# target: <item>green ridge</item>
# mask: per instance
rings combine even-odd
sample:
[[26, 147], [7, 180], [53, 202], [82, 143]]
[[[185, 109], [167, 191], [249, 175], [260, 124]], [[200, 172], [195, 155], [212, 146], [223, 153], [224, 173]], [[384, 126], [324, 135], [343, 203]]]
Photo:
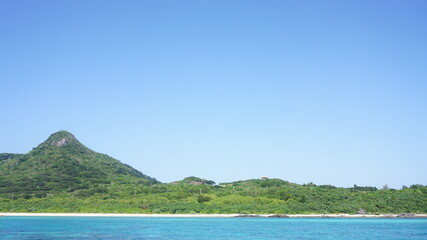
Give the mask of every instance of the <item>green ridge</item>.
[[53, 134], [45, 141], [26, 154], [18, 154], [6, 153], [0, 154], [0, 212], [67, 212], [120, 213], [232, 213], [251, 214], [346, 213], [355, 214], [361, 211], [373, 214], [410, 212], [415, 213], [427, 213], [427, 186], [416, 184], [399, 190], [355, 185], [350, 188], [342, 188], [329, 185], [318, 185], [311, 183], [301, 185], [278, 179], [255, 179], [217, 184], [213, 181], [192, 176], [173, 183], [162, 183], [107, 155], [95, 152], [84, 146], [68, 131], [60, 131]]

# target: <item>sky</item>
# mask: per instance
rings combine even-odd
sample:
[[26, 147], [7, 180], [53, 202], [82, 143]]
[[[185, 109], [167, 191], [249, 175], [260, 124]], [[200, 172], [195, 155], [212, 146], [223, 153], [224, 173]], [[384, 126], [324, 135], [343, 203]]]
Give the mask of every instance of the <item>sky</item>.
[[68, 130], [86, 146], [98, 152], [105, 153], [163, 182], [170, 182], [193, 176], [224, 182], [257, 178], [265, 176], [301, 184], [310, 182], [345, 187], [354, 185], [401, 188], [413, 184], [427, 185], [427, 2], [422, 0], [400, 1], [389, 0], [325, 1], [310, 0], [280, 1], [221, 0], [215, 1], [105, 1], [46, 1], [1, 0], [0, 5], [0, 152], [26, 153], [57, 131]]

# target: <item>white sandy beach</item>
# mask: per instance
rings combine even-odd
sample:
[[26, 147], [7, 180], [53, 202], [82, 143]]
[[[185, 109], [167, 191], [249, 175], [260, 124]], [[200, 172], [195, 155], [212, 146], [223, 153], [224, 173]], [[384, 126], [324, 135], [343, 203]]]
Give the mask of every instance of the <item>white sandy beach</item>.
[[[127, 214], [105, 213], [0, 213], [0, 217], [21, 216], [35, 216], [58, 217], [118, 217], [235, 217], [244, 216], [241, 214]], [[398, 214], [386, 214], [372, 215], [368, 214], [364, 215], [354, 214], [287, 214], [285, 215], [291, 218], [394, 218], [398, 217]], [[250, 216], [263, 217], [267, 217], [274, 216], [274, 214], [255, 214]], [[427, 214], [415, 214], [414, 218], [427, 218]]]

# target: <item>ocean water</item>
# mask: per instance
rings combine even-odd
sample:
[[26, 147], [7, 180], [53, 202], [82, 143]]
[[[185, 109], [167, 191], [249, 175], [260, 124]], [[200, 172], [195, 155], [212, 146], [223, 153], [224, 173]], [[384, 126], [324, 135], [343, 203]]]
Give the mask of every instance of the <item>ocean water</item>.
[[275, 218], [157, 218], [125, 217], [0, 217], [0, 239], [21, 239], [42, 240], [55, 239], [105, 239], [124, 240], [131, 239], [158, 240], [171, 239], [176, 240], [187, 239], [196, 239], [207, 240], [216, 239], [223, 240], [258, 239], [262, 240], [279, 239], [349, 239], [356, 240], [361, 239], [365, 240], [392, 239], [427, 239], [427, 219], [354, 219], [320, 218], [315, 219], [299, 218], [287, 218], [283, 219]]

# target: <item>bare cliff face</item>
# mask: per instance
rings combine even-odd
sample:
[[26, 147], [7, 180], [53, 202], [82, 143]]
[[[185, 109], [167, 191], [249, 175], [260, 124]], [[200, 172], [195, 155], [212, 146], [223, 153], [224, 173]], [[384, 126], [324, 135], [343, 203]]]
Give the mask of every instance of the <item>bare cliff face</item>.
[[69, 141], [70, 140], [66, 137], [62, 138], [59, 140], [55, 142], [54, 140], [51, 145], [54, 145], [59, 147], [64, 145], [68, 143]]

